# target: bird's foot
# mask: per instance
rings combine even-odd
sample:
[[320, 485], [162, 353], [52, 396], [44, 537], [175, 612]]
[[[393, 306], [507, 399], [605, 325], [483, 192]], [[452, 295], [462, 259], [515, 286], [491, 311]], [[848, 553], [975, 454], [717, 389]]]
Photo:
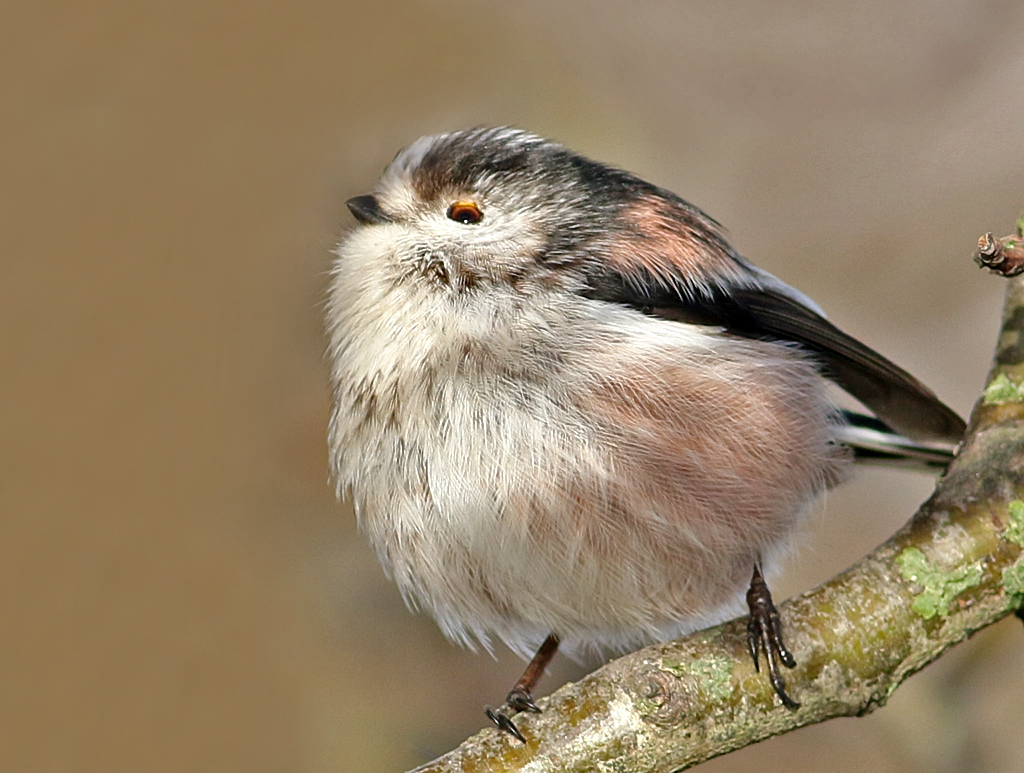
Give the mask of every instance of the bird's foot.
[[765, 656], [769, 678], [774, 689], [783, 704], [790, 709], [797, 709], [801, 705], [789, 697], [785, 690], [785, 683], [779, 666], [780, 662], [788, 668], [793, 668], [796, 664], [795, 658], [786, 648], [782, 639], [782, 629], [780, 617], [759, 568], [755, 567], [754, 573], [747, 594], [747, 601], [750, 612], [747, 629], [747, 644], [756, 669], [760, 672], [759, 654], [762, 650]]
[[556, 634], [550, 633], [541, 645], [521, 677], [508, 694], [505, 703], [496, 710], [489, 707], [485, 708], [486, 716], [502, 731], [508, 733], [525, 744], [526, 740], [508, 714], [522, 712], [540, 713], [541, 709], [537, 706], [532, 697], [531, 692], [559, 647], [560, 639]]
[[539, 714], [541, 710], [536, 704], [528, 691], [520, 688], [515, 688], [508, 693], [505, 703], [496, 710], [489, 707], [485, 708], [486, 716], [502, 731], [507, 732], [520, 741], [526, 743], [525, 738], [512, 720], [507, 712], [516, 713], [525, 711]]

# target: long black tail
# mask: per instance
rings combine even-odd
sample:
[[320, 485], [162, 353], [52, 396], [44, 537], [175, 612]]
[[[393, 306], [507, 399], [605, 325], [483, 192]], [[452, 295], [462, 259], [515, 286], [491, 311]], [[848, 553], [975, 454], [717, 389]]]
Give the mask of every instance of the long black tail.
[[840, 432], [840, 441], [852, 449], [856, 462], [910, 468], [932, 472], [945, 469], [954, 457], [955, 446], [947, 443], [915, 441], [898, 434], [883, 422], [874, 417], [850, 411], [842, 410], [845, 425]]

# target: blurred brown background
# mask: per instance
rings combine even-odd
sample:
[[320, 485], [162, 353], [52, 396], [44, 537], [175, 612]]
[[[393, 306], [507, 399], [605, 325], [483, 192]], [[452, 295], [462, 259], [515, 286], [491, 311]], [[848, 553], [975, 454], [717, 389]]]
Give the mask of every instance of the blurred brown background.
[[[996, 332], [1002, 286], [968, 260], [979, 233], [1008, 233], [1024, 202], [1024, 5], [1016, 0], [941, 2], [506, 2], [182, 1], [170, 3], [34, 1], [0, 3], [0, 508], [0, 580], [4, 586], [0, 659], [0, 769], [15, 771], [401, 771], [442, 752], [483, 725], [482, 703], [499, 701], [522, 667], [513, 657], [466, 653], [445, 642], [429, 619], [408, 613], [328, 484], [324, 435], [329, 403], [319, 310], [332, 246], [350, 221], [342, 202], [368, 188], [396, 151], [421, 134], [477, 124], [515, 123], [632, 170], [689, 198], [726, 224], [742, 252], [818, 299], [838, 323], [908, 367], [965, 414], [983, 383]], [[710, 763], [706, 771], [1023, 771], [1024, 629], [1010, 619], [979, 635], [909, 682], [875, 715], [810, 728]], [[898, 527], [931, 489], [920, 476], [871, 471], [828, 497], [805, 550], [775, 593], [798, 593], [842, 569]], [[541, 691], [580, 673], [561, 660]]]

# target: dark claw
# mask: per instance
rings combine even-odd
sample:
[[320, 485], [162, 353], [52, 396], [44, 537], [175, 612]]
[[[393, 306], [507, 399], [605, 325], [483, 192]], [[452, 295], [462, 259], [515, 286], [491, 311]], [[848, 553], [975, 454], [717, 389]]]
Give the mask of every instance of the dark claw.
[[759, 655], [762, 650], [765, 656], [770, 682], [781, 701], [787, 708], [794, 709], [799, 708], [800, 704], [789, 697], [785, 690], [785, 683], [779, 667], [779, 661], [790, 669], [796, 666], [796, 660], [783, 643], [781, 619], [758, 567], [755, 569], [747, 595], [747, 601], [750, 613], [747, 629], [747, 643], [756, 671], [760, 672]]
[[785, 684], [777, 665], [774, 661], [773, 655], [770, 649], [766, 653], [766, 658], [769, 664], [769, 672], [770, 680], [775, 691], [781, 701], [787, 708], [794, 709], [798, 709], [801, 705], [789, 697], [785, 690]]
[[498, 728], [501, 731], [507, 732], [513, 736], [521, 742], [525, 744], [526, 740], [511, 719], [501, 710], [497, 711], [489, 707], [485, 707], [485, 712], [488, 717]]
[[537, 706], [532, 697], [531, 692], [559, 647], [560, 640], [556, 634], [552, 633], [546, 637], [521, 677], [507, 695], [505, 703], [497, 710], [485, 708], [486, 716], [502, 731], [507, 732], [525, 744], [526, 740], [506, 712], [523, 712], [540, 713], [541, 709]]
[[541, 713], [541, 709], [536, 705], [530, 693], [525, 690], [513, 688], [507, 695], [505, 706], [515, 711], [527, 711], [533, 713]]
[[791, 669], [796, 666], [796, 662], [795, 658], [785, 647], [785, 646], [781, 640], [781, 627], [773, 635], [773, 642], [778, 650], [778, 654], [786, 667]]
[[506, 712], [523, 712], [540, 713], [541, 709], [536, 705], [531, 695], [527, 690], [518, 687], [512, 689], [508, 694], [506, 701], [497, 711], [487, 706], [485, 712], [489, 719], [501, 730], [509, 733], [525, 744], [526, 740]]
[[[756, 672], [760, 673], [759, 656], [759, 644], [761, 636], [761, 625], [759, 620], [754, 613], [753, 607], [751, 607], [747, 627], [747, 639], [748, 649], [754, 664]], [[750, 593], [748, 590], [748, 606], [750, 603]]]

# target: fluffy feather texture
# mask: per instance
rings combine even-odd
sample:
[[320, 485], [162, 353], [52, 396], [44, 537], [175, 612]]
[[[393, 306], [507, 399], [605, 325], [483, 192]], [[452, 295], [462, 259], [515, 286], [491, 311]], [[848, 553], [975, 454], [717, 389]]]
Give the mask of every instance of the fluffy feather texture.
[[[553, 631], [569, 653], [588, 647], [618, 650], [697, 628], [737, 611], [753, 565], [781, 554], [812, 500], [846, 474], [851, 454], [836, 442], [843, 428], [813, 349], [701, 312], [728, 290], [774, 293], [821, 320], [819, 310], [803, 296], [735, 255], [712, 219], [669, 193], [527, 133], [509, 129], [485, 129], [424, 138], [396, 157], [374, 192], [374, 220], [354, 229], [340, 245], [332, 273], [327, 313], [335, 402], [329, 433], [332, 467], [340, 490], [351, 490], [362, 527], [407, 600], [430, 611], [448, 636], [470, 645], [496, 637], [526, 655]], [[484, 215], [478, 224], [449, 220], [447, 208], [458, 200], [474, 201]], [[913, 379], [897, 386], [947, 419], [950, 412]]]

